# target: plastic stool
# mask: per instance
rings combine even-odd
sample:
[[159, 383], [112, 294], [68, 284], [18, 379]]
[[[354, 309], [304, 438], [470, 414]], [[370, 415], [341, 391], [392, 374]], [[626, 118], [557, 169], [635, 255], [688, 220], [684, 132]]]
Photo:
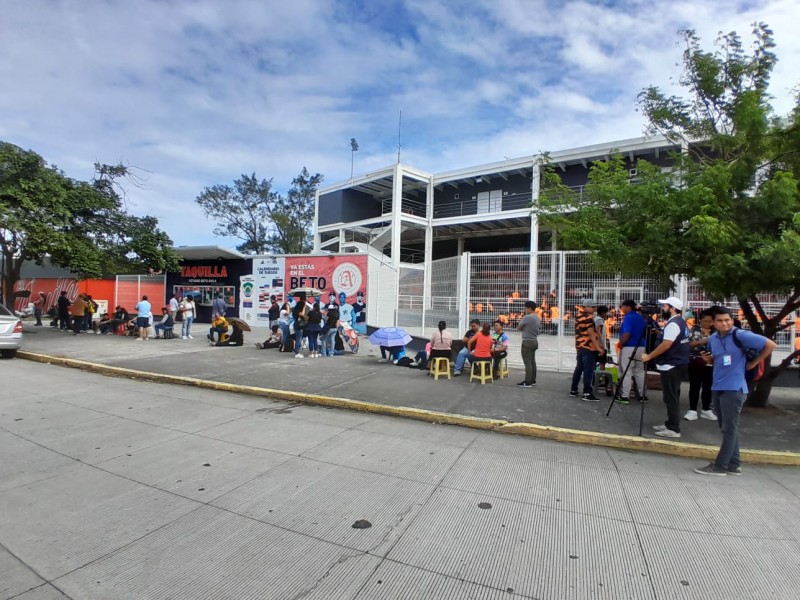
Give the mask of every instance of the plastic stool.
[[[485, 384], [486, 380], [493, 381], [492, 368], [492, 361], [487, 359], [488, 360], [476, 360], [471, 363], [470, 382], [471, 382], [475, 379], [479, 380], [482, 385]], [[477, 374], [476, 372], [476, 367], [479, 367]]]
[[115, 333], [116, 335], [125, 336], [127, 333], [127, 328], [125, 324], [120, 324], [116, 326], [114, 334]]
[[615, 383], [613, 373], [606, 370], [595, 369], [593, 385], [594, 393], [596, 396], [599, 388], [606, 390], [606, 394], [610, 396], [608, 390], [613, 388], [613, 384]]
[[499, 379], [507, 378], [510, 376], [506, 357], [502, 357], [498, 363], [498, 367]]
[[449, 358], [443, 357], [437, 357], [433, 359], [431, 373], [436, 380], [441, 376], [447, 376], [448, 379], [451, 379], [450, 362]]

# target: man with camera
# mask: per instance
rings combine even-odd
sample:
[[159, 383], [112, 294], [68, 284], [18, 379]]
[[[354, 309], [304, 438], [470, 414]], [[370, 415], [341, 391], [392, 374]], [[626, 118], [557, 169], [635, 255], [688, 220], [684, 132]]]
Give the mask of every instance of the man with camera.
[[621, 326], [619, 340], [616, 346], [619, 358], [619, 366], [623, 375], [620, 387], [620, 395], [618, 402], [628, 405], [633, 381], [635, 381], [639, 399], [643, 401], [645, 371], [642, 357], [646, 350], [646, 323], [644, 318], [637, 310], [636, 302], [631, 299], [626, 299], [620, 304], [620, 309], [624, 316]]
[[652, 352], [642, 355], [642, 359], [645, 363], [654, 359], [661, 378], [662, 395], [667, 408], [667, 419], [664, 425], [653, 426], [656, 436], [668, 438], [680, 438], [680, 392], [681, 382], [688, 369], [691, 331], [682, 317], [683, 302], [676, 297], [672, 296], [657, 302], [662, 305], [662, 314], [668, 320], [660, 336], [660, 342]]

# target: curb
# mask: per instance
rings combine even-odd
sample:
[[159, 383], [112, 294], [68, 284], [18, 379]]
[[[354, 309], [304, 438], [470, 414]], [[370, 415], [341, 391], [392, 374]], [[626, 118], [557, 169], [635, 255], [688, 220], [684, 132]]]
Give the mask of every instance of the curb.
[[[408, 407], [386, 405], [343, 398], [218, 382], [190, 377], [154, 373], [23, 351], [18, 351], [17, 356], [26, 360], [75, 368], [104, 375], [128, 378], [160, 383], [168, 383], [249, 395], [292, 402], [407, 418], [440, 424], [453, 425], [508, 434], [520, 435], [556, 441], [568, 442], [627, 450], [636, 450], [687, 458], [712, 459], [717, 455], [718, 447], [625, 435], [611, 434], [527, 423], [467, 416]], [[741, 461], [751, 464], [791, 466], [800, 466], [800, 453], [762, 450], [741, 449]]]

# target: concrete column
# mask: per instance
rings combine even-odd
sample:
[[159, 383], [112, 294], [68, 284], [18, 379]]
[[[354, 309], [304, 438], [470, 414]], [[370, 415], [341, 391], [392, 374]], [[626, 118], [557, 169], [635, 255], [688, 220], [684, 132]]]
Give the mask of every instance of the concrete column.
[[[529, 299], [538, 302], [539, 300], [537, 292], [538, 282], [538, 259], [539, 255], [538, 246], [539, 233], [538, 218], [538, 214], [535, 208], [532, 208], [531, 217], [530, 244], [529, 287]], [[540, 170], [539, 161], [535, 159], [533, 164], [531, 189], [532, 193], [532, 206], [535, 207], [538, 201], [540, 186]]]
[[393, 181], [391, 231], [391, 255], [392, 267], [397, 271], [400, 266], [400, 251], [402, 228], [402, 193], [403, 171], [402, 166], [399, 162], [395, 167]]
[[315, 194], [315, 213], [314, 222], [313, 245], [313, 252], [317, 254], [320, 250], [321, 237], [318, 230], [319, 224], [319, 210], [320, 194], [318, 189]]

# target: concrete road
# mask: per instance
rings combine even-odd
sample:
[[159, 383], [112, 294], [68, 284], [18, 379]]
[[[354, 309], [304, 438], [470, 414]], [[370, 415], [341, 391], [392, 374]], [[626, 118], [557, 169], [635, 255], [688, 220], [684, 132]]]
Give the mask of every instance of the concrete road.
[[0, 599], [39, 600], [72, 599], [328, 599], [669, 599], [797, 598], [800, 587], [800, 469], [746, 466], [743, 477], [704, 477], [691, 472], [697, 461], [557, 443], [182, 387], [118, 379], [19, 360], [0, 361]]

